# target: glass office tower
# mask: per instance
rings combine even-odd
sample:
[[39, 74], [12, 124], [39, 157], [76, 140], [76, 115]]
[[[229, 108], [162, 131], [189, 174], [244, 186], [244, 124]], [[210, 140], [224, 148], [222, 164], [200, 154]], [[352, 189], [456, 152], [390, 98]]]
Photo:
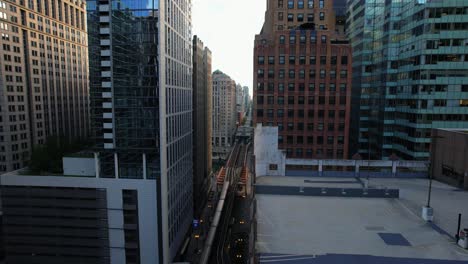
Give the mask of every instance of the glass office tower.
[[104, 178], [152, 180], [158, 194], [158, 201], [146, 201], [157, 205], [159, 233], [159, 263], [168, 263], [173, 259], [192, 220], [192, 53], [191, 30], [191, 0], [168, 1], [146, 0], [88, 0], [89, 55], [90, 61], [90, 83], [93, 133], [96, 143], [96, 159], [99, 170], [98, 177]]
[[394, 155], [401, 159], [415, 160], [426, 160], [429, 156], [432, 128], [462, 128], [468, 126], [467, 88], [468, 80], [468, 71], [466, 65], [468, 49], [467, 43], [468, 35], [468, 2], [461, 0], [412, 1], [408, 0], [397, 1], [373, 0], [360, 1], [350, 0], [347, 9], [347, 32], [353, 46], [353, 89], [351, 134], [350, 155], [360, 153], [362, 158], [387, 159]]

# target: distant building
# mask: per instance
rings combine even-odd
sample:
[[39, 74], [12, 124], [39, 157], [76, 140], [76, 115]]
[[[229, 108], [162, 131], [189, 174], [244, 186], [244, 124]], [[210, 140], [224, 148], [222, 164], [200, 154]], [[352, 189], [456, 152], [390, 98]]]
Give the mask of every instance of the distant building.
[[249, 106], [250, 100], [249, 92], [249, 88], [246, 86], [244, 86], [243, 89], [244, 100], [244, 104], [246, 109], [245, 110], [247, 111]]
[[393, 154], [404, 160], [428, 160], [430, 152], [431, 128], [448, 128], [455, 129], [468, 127], [468, 73], [466, 65], [468, 50], [467, 42], [468, 36], [468, 1], [447, 0], [439, 1], [370, 1], [348, 0], [347, 33], [353, 47], [353, 90], [352, 111], [350, 156], [359, 153], [363, 158], [380, 159], [389, 159]]
[[254, 89], [253, 116], [254, 126], [261, 123], [265, 126], [277, 126], [279, 130], [278, 144], [281, 149], [285, 150], [288, 158], [323, 158], [346, 159], [348, 155], [349, 125], [351, 96], [352, 62], [351, 46], [342, 33], [336, 31], [336, 20], [333, 1], [278, 1], [268, 0], [265, 22], [261, 32], [255, 39], [254, 64]]
[[44, 144], [49, 136], [56, 136], [69, 140], [88, 137], [90, 129], [88, 74], [88, 47], [86, 21], [86, 0], [64, 0], [51, 2], [43, 5], [41, 1], [0, 1], [0, 32], [1, 36], [0, 59], [0, 86], [2, 91], [0, 95], [0, 173], [19, 169], [27, 165], [34, 145]]
[[431, 172], [434, 178], [460, 188], [468, 189], [468, 129], [433, 129], [431, 137], [432, 141], [431, 146], [431, 155], [430, 159], [431, 165]]
[[236, 89], [236, 99], [237, 123], [240, 125], [245, 115], [245, 108], [244, 91], [243, 87], [239, 84], [237, 84]]
[[211, 144], [212, 132], [212, 110], [213, 90], [211, 60], [211, 52], [196, 35], [193, 39], [193, 132], [193, 178], [194, 214], [195, 218], [199, 219], [200, 214], [207, 200], [210, 187], [210, 178], [212, 167], [212, 148]]
[[212, 121], [213, 129], [212, 133], [213, 133], [212, 143], [213, 147], [213, 156], [220, 158], [226, 158], [233, 144], [234, 137], [236, 130], [236, 118], [237, 120], [236, 112], [236, 83], [229, 76], [218, 70], [213, 73], [213, 116]]

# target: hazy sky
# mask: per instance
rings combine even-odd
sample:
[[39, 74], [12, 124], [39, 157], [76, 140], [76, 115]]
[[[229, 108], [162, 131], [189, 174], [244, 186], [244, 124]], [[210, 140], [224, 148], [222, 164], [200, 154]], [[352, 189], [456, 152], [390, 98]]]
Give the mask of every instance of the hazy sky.
[[263, 24], [266, 7], [266, 0], [193, 0], [192, 18], [193, 28], [193, 34], [198, 35], [203, 42], [212, 52], [213, 71], [219, 69], [227, 74], [237, 82], [244, 86], [248, 86], [252, 96], [253, 70], [253, 50], [255, 34], [259, 34]]

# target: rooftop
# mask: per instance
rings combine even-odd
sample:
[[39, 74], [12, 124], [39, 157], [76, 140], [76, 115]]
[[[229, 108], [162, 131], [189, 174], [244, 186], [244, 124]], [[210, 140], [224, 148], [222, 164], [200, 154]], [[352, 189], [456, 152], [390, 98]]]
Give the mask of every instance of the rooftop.
[[[468, 263], [468, 251], [456, 246], [450, 236], [455, 234], [458, 212], [468, 216], [468, 193], [438, 182], [433, 183], [433, 207], [435, 211], [435, 220], [433, 224], [426, 223], [420, 217], [420, 211], [427, 195], [427, 180], [423, 179], [370, 179], [370, 188], [400, 188], [400, 199], [376, 198], [353, 198], [257, 194], [258, 230], [257, 251], [260, 255], [260, 263], [275, 262], [274, 264], [289, 263], [396, 263], [425, 263]], [[259, 177], [256, 184], [269, 185], [301, 186], [357, 188], [361, 185], [355, 178], [274, 177]], [[463, 227], [468, 227], [468, 217], [464, 217]]]

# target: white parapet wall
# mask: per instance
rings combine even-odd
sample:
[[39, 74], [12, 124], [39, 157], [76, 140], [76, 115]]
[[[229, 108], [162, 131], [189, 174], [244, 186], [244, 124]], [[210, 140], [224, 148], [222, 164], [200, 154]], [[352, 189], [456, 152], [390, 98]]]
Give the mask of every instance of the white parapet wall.
[[83, 157], [64, 157], [62, 158], [63, 164], [64, 175], [75, 176], [96, 176], [95, 160], [93, 157], [89, 158]]
[[286, 164], [286, 155], [283, 151], [278, 149], [278, 127], [263, 127], [262, 124], [257, 124], [257, 127], [255, 129], [254, 144], [255, 166], [256, 177], [265, 176], [285, 176]]

